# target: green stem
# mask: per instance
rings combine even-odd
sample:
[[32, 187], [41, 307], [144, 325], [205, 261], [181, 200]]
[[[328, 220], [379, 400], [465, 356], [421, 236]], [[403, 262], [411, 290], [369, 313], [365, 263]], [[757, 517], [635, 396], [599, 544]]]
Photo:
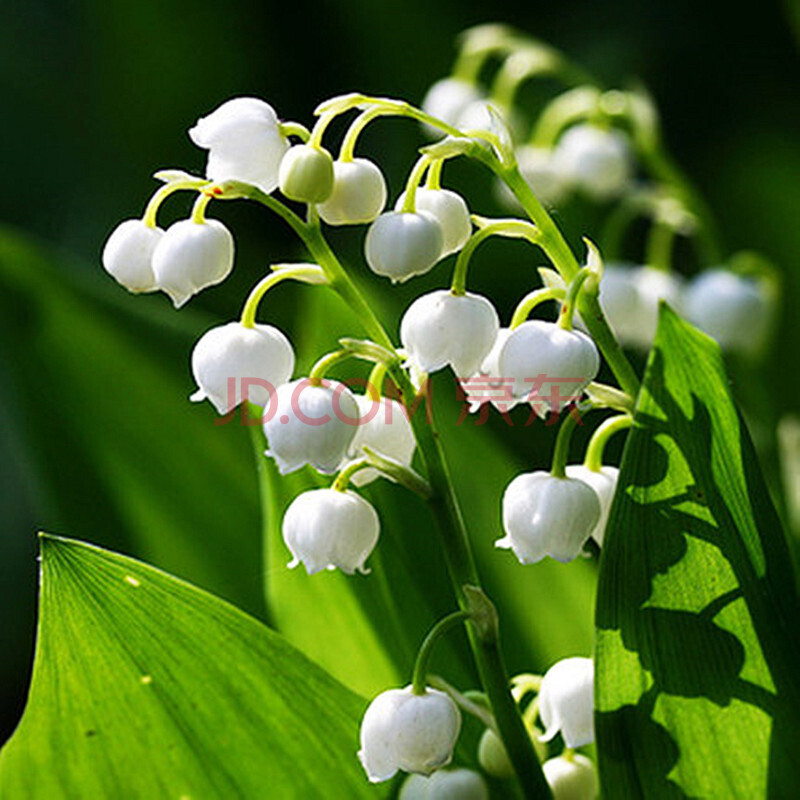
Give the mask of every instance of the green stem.
[[[466, 585], [481, 586], [463, 518], [455, 496], [437, 431], [426, 419], [426, 414], [412, 414], [410, 421], [426, 471], [431, 493], [428, 502], [435, 519], [454, 593], [462, 610], [470, 611], [471, 607], [464, 589]], [[479, 638], [472, 626], [468, 626], [468, 636], [482, 685], [490, 701], [500, 734], [516, 773], [526, 799], [535, 800], [552, 796], [509, 688], [509, 682], [498, 638]], [[325, 271], [330, 285], [350, 307], [372, 340], [390, 350], [395, 350], [394, 345], [377, 318], [372, 307], [357, 288], [331, 249], [319, 228], [307, 226], [302, 222], [295, 228], [303, 239], [314, 260]], [[389, 371], [399, 390], [401, 403], [409, 409], [417, 393], [404, 370], [395, 364]], [[273, 203], [269, 195], [253, 196], [270, 208]], [[281, 203], [276, 204], [287, 211]]]
[[513, 330], [527, 320], [528, 317], [537, 306], [550, 300], [562, 300], [565, 296], [565, 290], [557, 287], [539, 288], [525, 295], [514, 310], [509, 327]]
[[629, 428], [633, 423], [633, 418], [627, 414], [606, 419], [594, 432], [586, 451], [584, 462], [584, 466], [593, 472], [599, 472], [602, 468], [602, 463], [604, 448], [610, 438], [619, 431]]
[[591, 274], [589, 269], [583, 268], [570, 283], [564, 304], [562, 306], [558, 324], [563, 329], [569, 331], [573, 330], [573, 318], [581, 288], [586, 280]]
[[197, 224], [205, 224], [205, 211], [212, 198], [211, 194], [207, 194], [201, 191], [198, 196], [193, 206], [190, 219]]
[[322, 381], [329, 370], [338, 364], [356, 357], [350, 350], [339, 350], [323, 355], [313, 366], [309, 374], [309, 380], [312, 385], [319, 385]]
[[[571, 281], [578, 273], [580, 266], [575, 256], [552, 218], [539, 201], [520, 173], [516, 164], [504, 166], [488, 152], [477, 150], [474, 154], [507, 184], [540, 233], [537, 243], [546, 253], [565, 281]], [[601, 309], [596, 293], [584, 292], [579, 296], [578, 309], [585, 324], [623, 390], [633, 397], [637, 397], [640, 385], [639, 379], [610, 328]]]
[[566, 477], [565, 469], [568, 461], [570, 440], [578, 421], [578, 414], [567, 413], [559, 429], [554, 450], [551, 472], [552, 477], [562, 478]]
[[401, 210], [404, 213], [414, 213], [416, 210], [415, 204], [416, 196], [416, 191], [432, 161], [430, 157], [426, 155], [421, 155], [409, 174], [406, 184], [404, 200]]
[[445, 160], [446, 159], [441, 158], [439, 159], [435, 159], [430, 165], [427, 174], [425, 188], [432, 190], [437, 190], [441, 189], [441, 175]]
[[331, 488], [337, 491], [342, 492], [346, 491], [351, 478], [357, 472], [370, 466], [369, 459], [365, 457], [351, 462], [339, 472], [334, 481]]
[[414, 695], [422, 695], [426, 693], [428, 665], [434, 647], [440, 638], [451, 630], [470, 618], [470, 612], [459, 610], [445, 617], [435, 624], [425, 638], [418, 652], [413, 670], [412, 691]]
[[305, 126], [300, 123], [294, 122], [283, 122], [279, 124], [279, 130], [282, 135], [287, 138], [291, 136], [295, 136], [305, 143], [308, 143], [311, 137], [311, 132]]
[[371, 121], [385, 114], [384, 108], [374, 107], [366, 110], [357, 116], [348, 129], [342, 141], [339, 154], [339, 162], [349, 162], [353, 160], [355, 147], [359, 136]]
[[315, 265], [298, 265], [294, 267], [285, 267], [272, 272], [266, 276], [253, 288], [244, 305], [241, 317], [241, 324], [247, 328], [254, 328], [256, 323], [256, 317], [259, 304], [268, 290], [284, 280], [293, 279], [302, 281], [315, 282], [320, 276], [324, 278], [322, 271]]
[[676, 232], [673, 227], [665, 222], [656, 220], [651, 227], [647, 240], [645, 263], [654, 268], [666, 272], [671, 272], [672, 251]]
[[145, 224], [149, 227], [156, 227], [157, 223], [157, 212], [164, 200], [176, 191], [185, 190], [199, 190], [210, 184], [208, 180], [202, 179], [189, 179], [181, 180], [171, 181], [160, 187], [153, 195], [146, 206], [142, 219]]
[[514, 219], [504, 219], [488, 223], [483, 226], [470, 237], [458, 254], [451, 283], [451, 292], [455, 295], [463, 295], [466, 291], [466, 282], [468, 267], [474, 252], [480, 244], [488, 238], [495, 235], [523, 238], [535, 244], [539, 244], [539, 232], [536, 227], [525, 221]]

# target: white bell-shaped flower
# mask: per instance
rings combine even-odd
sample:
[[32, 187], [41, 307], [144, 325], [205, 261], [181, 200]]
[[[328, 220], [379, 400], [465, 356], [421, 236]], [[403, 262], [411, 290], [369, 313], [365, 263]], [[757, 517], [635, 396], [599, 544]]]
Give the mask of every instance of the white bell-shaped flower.
[[392, 689], [379, 694], [369, 706], [362, 720], [360, 735], [361, 748], [358, 755], [370, 781], [379, 782], [391, 779], [399, 770], [427, 775], [450, 762], [461, 725], [460, 711], [451, 698], [443, 692], [428, 687], [422, 695], [414, 695], [411, 685], [401, 689]]
[[388, 277], [392, 282], [402, 282], [414, 276], [428, 272], [441, 257], [444, 239], [442, 229], [435, 217], [423, 212], [407, 212], [395, 211], [382, 214], [369, 227], [365, 240], [365, 256], [370, 269], [377, 274]]
[[599, 782], [594, 764], [591, 760], [578, 753], [574, 753], [567, 756], [559, 756], [545, 761], [541, 767], [553, 795], [553, 800], [595, 800], [599, 792]]
[[571, 657], [559, 661], [549, 669], [542, 680], [538, 697], [540, 718], [545, 728], [544, 734], [540, 737], [542, 741], [550, 741], [560, 732], [567, 748], [576, 748], [592, 743], [594, 739], [594, 667], [592, 659], [581, 657]]
[[203, 289], [222, 282], [231, 271], [234, 263], [234, 240], [227, 228], [218, 220], [208, 219], [201, 223], [188, 219], [174, 223], [168, 228], [154, 250], [152, 262], [153, 271], [158, 287], [170, 297], [176, 308], [180, 308], [195, 294]]
[[559, 172], [566, 180], [597, 200], [607, 200], [619, 194], [627, 187], [632, 175], [632, 157], [629, 137], [621, 131], [613, 129], [603, 129], [591, 124], [578, 124], [568, 129], [557, 142], [554, 158]]
[[[451, 125], [455, 126], [464, 109], [471, 103], [481, 99], [481, 93], [474, 84], [454, 77], [448, 77], [435, 82], [428, 90], [422, 102], [422, 108], [426, 113]], [[437, 129], [426, 126], [431, 135], [444, 136], [443, 132]]]
[[[637, 268], [632, 265], [621, 263], [609, 263], [604, 265], [602, 276], [599, 287], [599, 303], [609, 325], [621, 344], [626, 345], [635, 344], [642, 339], [640, 316], [641, 318], [639, 295], [635, 279]], [[585, 327], [580, 317], [576, 314], [575, 323], [583, 328]]]
[[601, 513], [600, 502], [594, 490], [580, 480], [556, 477], [545, 471], [520, 474], [510, 482], [504, 493], [502, 501], [502, 515], [505, 537], [495, 542], [496, 547], [512, 550], [522, 564], [533, 564], [548, 556], [565, 563], [578, 556], [598, 521]]
[[237, 180], [255, 185], [266, 193], [270, 193], [278, 186], [278, 174], [281, 161], [289, 145], [287, 138], [281, 134], [276, 113], [270, 105], [258, 98], [240, 97], [225, 102], [209, 115], [201, 118], [189, 132], [189, 136], [195, 144], [209, 151], [206, 174], [209, 179], [219, 182], [227, 180]]
[[[472, 225], [469, 208], [461, 195], [446, 189], [430, 189], [419, 187], [415, 193], [415, 207], [418, 212], [426, 212], [432, 215], [440, 225], [443, 233], [443, 244], [441, 258], [461, 249], [469, 238], [472, 232]], [[395, 209], [401, 210], [407, 193], [403, 192], [396, 202]]]
[[500, 328], [491, 349], [482, 362], [477, 372], [462, 382], [462, 388], [465, 392], [465, 399], [470, 407], [470, 414], [478, 411], [484, 403], [489, 402], [501, 413], [506, 413], [522, 401], [513, 397], [512, 387], [500, 372], [499, 361], [499, 355], [506, 341], [512, 332], [510, 328]]
[[645, 350], [651, 347], [655, 338], [658, 321], [660, 301], [665, 301], [674, 311], [681, 313], [683, 306], [684, 281], [679, 275], [648, 266], [642, 266], [634, 270], [633, 279], [637, 294], [637, 302], [635, 322], [631, 330], [631, 344]]
[[565, 470], [567, 477], [583, 481], [596, 492], [600, 505], [601, 512], [600, 517], [590, 535], [598, 546], [602, 546], [606, 527], [618, 480], [619, 472], [618, 468], [611, 466], [603, 466], [599, 471], [592, 470], [583, 465], [568, 465]]
[[291, 146], [281, 161], [279, 172], [279, 186], [281, 191], [287, 198], [306, 203], [322, 203], [330, 197], [334, 186], [334, 163], [331, 154], [323, 148], [305, 144]]
[[342, 463], [357, 431], [358, 409], [354, 396], [343, 383], [325, 380], [322, 385], [313, 385], [307, 377], [279, 386], [274, 398], [265, 410], [263, 429], [268, 445], [267, 455], [274, 458], [281, 474], [287, 474], [309, 464], [322, 473], [331, 474], [337, 471]]
[[105, 269], [116, 281], [131, 292], [137, 293], [154, 291], [158, 289], [152, 267], [152, 258], [156, 247], [164, 234], [163, 230], [157, 227], [147, 225], [142, 219], [129, 219], [119, 224], [110, 235], [103, 249], [102, 262]]
[[293, 568], [303, 563], [309, 575], [325, 569], [333, 570], [337, 568], [349, 575], [357, 571], [365, 574], [369, 572], [364, 565], [379, 539], [380, 525], [378, 514], [370, 503], [351, 490], [341, 491], [329, 487], [303, 492], [294, 499], [285, 513], [282, 524], [283, 538], [293, 557], [288, 566]]
[[[404, 408], [396, 401], [383, 397], [378, 400], [373, 399], [369, 394], [355, 396], [359, 412], [359, 425], [348, 454], [352, 460], [362, 456], [364, 446], [405, 466], [411, 465], [416, 443], [411, 425]], [[356, 472], [350, 480], [352, 484], [358, 487], [366, 485], [382, 475], [375, 468], [367, 467]]]
[[478, 762], [483, 770], [489, 775], [496, 778], [506, 779], [512, 777], [515, 773], [514, 769], [502, 740], [491, 728], [487, 728], [483, 733], [479, 741], [477, 754]]
[[751, 356], [757, 355], [766, 343], [770, 321], [770, 312], [768, 300], [756, 281], [723, 269], [712, 269], [702, 273], [689, 282], [684, 294], [684, 309], [689, 320], [717, 341], [723, 349]]
[[[563, 201], [570, 189], [569, 183], [565, 178], [554, 155], [554, 151], [549, 148], [530, 145], [522, 145], [515, 151], [520, 173], [541, 203], [548, 207], [557, 206]], [[510, 208], [519, 209], [519, 203], [505, 183], [499, 180], [496, 185], [498, 198], [502, 203]]]
[[270, 325], [257, 325], [249, 329], [239, 322], [232, 322], [208, 330], [197, 342], [192, 353], [192, 371], [199, 388], [189, 399], [195, 403], [208, 399], [222, 416], [246, 399], [260, 406], [266, 405], [274, 392], [291, 378], [295, 360], [292, 345], [282, 332]]
[[464, 768], [438, 770], [429, 776], [425, 776], [417, 774], [409, 776], [403, 784], [398, 796], [399, 800], [489, 800], [489, 791], [486, 781], [478, 772]]
[[384, 177], [378, 166], [371, 161], [361, 158], [357, 158], [350, 161], [337, 161], [333, 163], [334, 177], [332, 192], [326, 201], [316, 206], [320, 216], [328, 225], [354, 225], [371, 223], [384, 210], [387, 198], [387, 189]]
[[474, 374], [493, 346], [499, 330], [499, 318], [492, 304], [484, 297], [470, 293], [456, 295], [448, 290], [437, 290], [417, 298], [406, 311], [401, 321], [400, 338], [410, 360], [426, 373], [436, 371], [450, 365], [458, 378]]
[[593, 341], [580, 331], [563, 329], [557, 324], [539, 320], [531, 320], [523, 323], [513, 330], [502, 347], [498, 358], [499, 374], [513, 381], [512, 390], [514, 397], [532, 402], [535, 410], [544, 416], [548, 410], [559, 412], [568, 404], [577, 400], [584, 389], [596, 376], [600, 365], [599, 354]]

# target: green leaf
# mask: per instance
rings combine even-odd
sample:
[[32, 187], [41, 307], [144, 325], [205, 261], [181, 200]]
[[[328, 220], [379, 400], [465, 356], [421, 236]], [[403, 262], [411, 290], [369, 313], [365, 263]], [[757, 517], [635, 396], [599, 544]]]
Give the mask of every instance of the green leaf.
[[757, 464], [748, 434], [733, 403], [718, 347], [665, 307], [626, 448], [602, 557], [597, 610], [597, 744], [605, 797], [792, 797], [800, 783], [800, 695], [798, 681], [800, 612], [788, 549]]
[[174, 311], [163, 296], [131, 296], [113, 282], [99, 266], [82, 281], [70, 261], [7, 229], [0, 229], [0, 358], [4, 367], [0, 382], [6, 423], [19, 439], [36, 489], [37, 525], [73, 534], [89, 529], [98, 544], [129, 550], [255, 612], [263, 607], [260, 570], [251, 568], [259, 553], [257, 489], [246, 432], [215, 425], [216, 417], [209, 405], [193, 406], [187, 399], [194, 386], [188, 361], [193, 342], [212, 323], [190, 310]]
[[140, 797], [157, 798], [272, 797], [381, 797], [387, 792], [368, 783], [356, 757], [359, 720], [366, 704], [271, 631], [227, 603], [143, 563], [72, 540], [42, 537], [42, 578], [38, 646], [29, 704], [19, 728], [0, 755], [0, 796], [10, 798]]

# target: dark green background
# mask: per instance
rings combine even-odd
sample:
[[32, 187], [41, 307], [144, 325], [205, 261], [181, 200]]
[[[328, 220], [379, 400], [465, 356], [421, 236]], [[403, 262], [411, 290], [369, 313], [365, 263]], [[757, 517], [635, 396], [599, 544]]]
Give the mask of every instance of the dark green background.
[[[779, 265], [786, 279], [783, 325], [763, 378], [763, 388], [779, 411], [797, 410], [800, 381], [796, 370], [800, 330], [793, 310], [800, 299], [800, 221], [796, 196], [800, 173], [800, 111], [796, 30], [800, 17], [793, 3], [764, 2], [741, 11], [731, 4], [679, 1], [596, 3], [365, 2], [321, 3], [311, 9], [286, 3], [151, 2], [5, 0], [0, 9], [0, 98], [2, 102], [0, 222], [26, 232], [55, 252], [66, 278], [106, 303], [119, 303], [121, 317], [142, 311], [168, 321], [157, 327], [139, 319], [141, 341], [192, 388], [187, 363], [193, 332], [237, 312], [242, 296], [270, 261], [297, 258], [297, 249], [278, 222], [251, 208], [228, 207], [213, 211], [236, 231], [237, 269], [229, 281], [195, 299], [171, 332], [173, 313], [163, 295], [129, 299], [98, 266], [103, 239], [121, 218], [139, 214], [154, 185], [150, 173], [167, 165], [200, 171], [204, 158], [184, 134], [197, 117], [233, 95], [256, 94], [273, 104], [282, 118], [310, 122], [312, 107], [330, 95], [355, 90], [420, 99], [429, 83], [449, 70], [455, 33], [469, 25], [494, 20], [508, 22], [561, 48], [611, 86], [638, 76], [659, 102], [668, 146], [708, 200], [719, 221], [727, 251], [756, 247]], [[33, 640], [36, 565], [34, 532], [39, 528], [126, 548], [108, 504], [82, 476], [82, 464], [69, 448], [70, 417], [46, 423], [66, 441], [56, 468], [71, 475], [71, 503], [55, 502], [26, 435], [15, 422], [27, 399], [20, 395], [14, 364], [26, 359], [25, 310], [6, 296], [0, 304], [3, 361], [0, 365], [0, 663], [0, 741], [9, 734], [22, 707]], [[420, 138], [412, 124], [383, 122], [365, 139], [365, 150], [380, 158], [396, 195]], [[253, 502], [235, 523], [248, 531], [242, 559], [258, 558], [258, 531]], [[509, 246], [509, 289], [501, 298], [504, 310], [524, 285], [514, 261], [520, 250]], [[486, 290], [497, 281], [497, 270], [481, 269], [492, 257], [481, 255], [474, 271], [475, 288]], [[238, 600], [258, 613], [257, 574], [254, 568]], [[273, 309], [276, 320], [291, 330], [292, 307]], [[356, 254], [359, 236], [344, 235], [341, 244]], [[481, 178], [458, 172], [458, 180], [484, 188]], [[228, 430], [229, 436], [241, 438], [242, 458], [250, 457], [241, 431]], [[401, 291], [403, 298], [419, 292], [421, 284]], [[475, 211], [498, 213], [489, 201]], [[164, 448], [170, 448], [170, 430], [162, 430]], [[45, 397], [50, 389], [44, 380], [38, 390]], [[182, 213], [177, 202], [166, 215]], [[255, 496], [255, 480], [244, 490]]]

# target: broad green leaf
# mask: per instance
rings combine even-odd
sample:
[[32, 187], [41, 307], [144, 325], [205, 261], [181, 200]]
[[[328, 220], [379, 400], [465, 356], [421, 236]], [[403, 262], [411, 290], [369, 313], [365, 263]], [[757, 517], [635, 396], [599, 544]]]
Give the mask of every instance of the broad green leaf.
[[216, 426], [210, 405], [194, 406], [186, 399], [193, 388], [189, 364], [192, 343], [211, 323], [190, 310], [176, 313], [162, 297], [131, 297], [98, 268], [86, 281], [78, 281], [66, 260], [8, 230], [0, 230], [0, 355], [4, 368], [0, 383], [6, 414], [4, 421], [15, 434], [28, 463], [36, 493], [38, 525], [72, 533], [88, 529], [101, 545], [127, 549], [255, 612], [262, 608], [259, 569], [252, 569], [259, 552], [257, 486], [245, 431]]
[[[266, 551], [265, 588], [272, 621], [290, 641], [352, 688], [367, 694], [408, 680], [416, 651], [428, 628], [440, 617], [454, 609], [454, 601], [433, 518], [423, 501], [404, 489], [378, 481], [363, 492], [377, 508], [382, 524], [381, 540], [367, 564], [373, 569], [369, 576], [346, 576], [336, 572], [307, 576], [301, 567], [291, 572], [284, 567], [290, 556], [281, 538], [280, 523], [286, 506], [301, 490], [331, 482], [304, 472], [280, 478], [271, 463], [259, 453], [264, 494]], [[434, 411], [473, 542], [480, 572], [501, 614], [505, 650], [511, 670], [543, 669], [562, 655], [589, 654], [593, 642], [592, 613], [595, 569], [589, 561], [566, 567], [555, 562], [525, 569], [509, 554], [495, 549], [494, 542], [500, 538], [500, 499], [505, 486], [523, 467], [486, 427], [476, 426], [474, 416], [458, 425], [461, 409], [450, 374], [435, 375]], [[306, 289], [308, 300], [302, 318], [310, 324], [298, 326], [297, 346], [306, 365], [336, 346], [337, 336], [362, 334], [344, 307], [327, 289]], [[437, 649], [432, 669], [464, 688], [476, 685], [472, 661], [462, 638], [448, 637]], [[534, 432], [521, 424], [526, 439]], [[339, 374], [342, 378], [354, 375], [343, 368]], [[257, 436], [256, 448], [265, 449]]]
[[791, 563], [781, 527], [761, 477], [748, 434], [737, 413], [717, 345], [664, 308], [625, 454], [602, 557], [597, 610], [597, 738], [602, 782], [606, 797], [791, 797], [800, 783], [800, 695], [798, 688], [800, 614]]
[[38, 642], [33, 682], [27, 708], [19, 729], [0, 754], [0, 797], [16, 799], [114, 797], [171, 798], [264, 797], [298, 798], [325, 797], [380, 797], [387, 793], [369, 784], [356, 758], [359, 720], [366, 704], [263, 625], [219, 599], [140, 562], [80, 542], [48, 536], [42, 537], [42, 577]]

